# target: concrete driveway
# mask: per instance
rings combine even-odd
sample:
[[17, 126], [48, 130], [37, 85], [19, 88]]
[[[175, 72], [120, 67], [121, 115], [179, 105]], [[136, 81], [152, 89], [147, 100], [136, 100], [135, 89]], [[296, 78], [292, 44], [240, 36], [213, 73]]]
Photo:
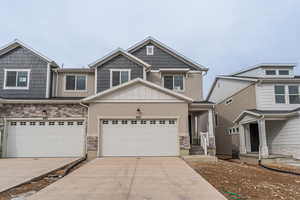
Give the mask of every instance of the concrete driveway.
[[4, 159], [0, 158], [0, 192], [4, 191], [15, 186], [19, 185], [32, 179], [40, 176], [57, 169], [61, 167], [78, 159], [79, 158], [12, 158]]
[[144, 158], [100, 158], [92, 161], [83, 166], [59, 181], [54, 183], [27, 199], [32, 200], [55, 200], [59, 199], [70, 200], [124, 200], [199, 200], [226, 200], [223, 196], [180, 158], [170, 157], [146, 157]]

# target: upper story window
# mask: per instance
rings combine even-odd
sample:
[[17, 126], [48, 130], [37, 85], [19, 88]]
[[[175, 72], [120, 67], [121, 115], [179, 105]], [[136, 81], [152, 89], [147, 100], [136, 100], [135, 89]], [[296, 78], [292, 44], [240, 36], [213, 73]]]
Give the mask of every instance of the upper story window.
[[281, 85], [276, 85], [275, 88], [275, 100], [276, 104], [284, 104], [286, 103], [285, 94], [285, 86]]
[[81, 91], [86, 90], [86, 76], [84, 75], [66, 75], [65, 80], [65, 90], [76, 91]]
[[288, 86], [289, 96], [289, 103], [292, 104], [300, 104], [300, 97], [299, 90], [299, 86], [295, 85], [290, 85]]
[[279, 75], [289, 75], [289, 70], [279, 70]]
[[154, 46], [150, 45], [148, 46], [146, 46], [146, 54], [149, 55], [154, 55]]
[[180, 91], [183, 91], [184, 89], [184, 76], [182, 75], [166, 75], [163, 77], [164, 83], [164, 87], [168, 89]]
[[112, 69], [111, 72], [110, 76], [111, 78], [110, 77], [111, 83], [111, 87], [116, 86], [129, 81], [130, 79], [130, 71], [131, 73], [130, 69]]
[[276, 70], [265, 70], [265, 74], [268, 75], [276, 75]]
[[300, 98], [299, 85], [276, 85], [275, 88], [275, 100], [276, 104], [287, 104], [285, 103], [294, 104], [300, 104]]
[[5, 69], [4, 80], [4, 89], [29, 89], [29, 83], [30, 69]]

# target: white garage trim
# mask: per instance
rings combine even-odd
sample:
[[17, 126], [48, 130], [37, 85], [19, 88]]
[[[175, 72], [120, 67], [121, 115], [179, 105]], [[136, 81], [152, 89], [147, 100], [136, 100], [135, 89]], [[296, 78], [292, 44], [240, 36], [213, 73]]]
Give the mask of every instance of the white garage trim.
[[176, 142], [177, 141], [178, 155], [180, 154], [180, 146], [179, 125], [180, 117], [176, 116], [144, 116], [140, 118], [138, 118], [135, 116], [98, 116], [98, 138], [98, 146], [97, 157], [102, 157], [103, 155], [102, 149], [103, 147], [103, 132], [102, 121], [105, 120], [176, 120], [177, 138]]
[[[82, 133], [82, 137], [80, 143], [82, 143], [82, 147], [78, 146], [78, 148], [83, 148], [79, 151], [83, 153], [82, 154], [77, 156], [85, 156], [87, 151], [86, 148], [86, 138], [87, 132], [86, 119], [84, 118], [49, 118], [45, 119], [41, 118], [5, 118], [5, 126], [4, 141], [3, 156], [7, 157], [8, 155], [8, 151], [9, 145], [8, 147], [10, 133], [9, 132], [9, 123], [14, 123], [16, 127], [17, 126], [21, 126], [24, 121], [24, 127], [30, 127], [32, 122], [32, 126], [41, 126], [46, 128], [46, 127], [50, 126], [50, 122], [54, 122], [53, 127], [57, 128], [60, 126], [66, 128], [66, 126], [70, 126], [75, 127], [73, 126], [83, 127], [77, 130], [81, 131], [77, 133]], [[40, 157], [38, 156], [32, 155], [34, 156], [27, 156], [30, 157]], [[61, 157], [63, 155], [58, 155], [57, 157]], [[55, 155], [51, 156], [48, 157], [56, 157]], [[42, 125], [41, 122], [45, 122]], [[81, 134], [79, 135], [76, 136], [80, 136]], [[40, 123], [38, 124], [35, 123]]]

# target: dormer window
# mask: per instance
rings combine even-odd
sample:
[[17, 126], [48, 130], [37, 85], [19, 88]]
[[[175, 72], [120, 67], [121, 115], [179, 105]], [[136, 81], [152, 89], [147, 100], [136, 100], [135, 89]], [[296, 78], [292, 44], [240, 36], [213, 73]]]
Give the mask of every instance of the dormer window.
[[146, 47], [146, 53], [149, 57], [149, 55], [154, 55], [154, 46], [150, 45]]
[[279, 70], [279, 75], [284, 75], [288, 76], [289, 74], [289, 70]]
[[265, 70], [265, 74], [269, 76], [271, 76], [274, 75], [272, 76], [276, 75], [276, 70]]

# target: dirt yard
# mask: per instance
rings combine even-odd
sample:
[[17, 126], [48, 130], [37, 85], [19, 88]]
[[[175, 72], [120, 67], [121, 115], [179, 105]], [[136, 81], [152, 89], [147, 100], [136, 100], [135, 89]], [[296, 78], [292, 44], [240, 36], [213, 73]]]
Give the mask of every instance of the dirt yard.
[[300, 176], [284, 174], [267, 170], [256, 166], [252, 166], [240, 163], [235, 163], [227, 161], [219, 160], [216, 162], [187, 162], [193, 168], [222, 193], [229, 199], [238, 199], [243, 200], [247, 199], [256, 200], [300, 200]]

